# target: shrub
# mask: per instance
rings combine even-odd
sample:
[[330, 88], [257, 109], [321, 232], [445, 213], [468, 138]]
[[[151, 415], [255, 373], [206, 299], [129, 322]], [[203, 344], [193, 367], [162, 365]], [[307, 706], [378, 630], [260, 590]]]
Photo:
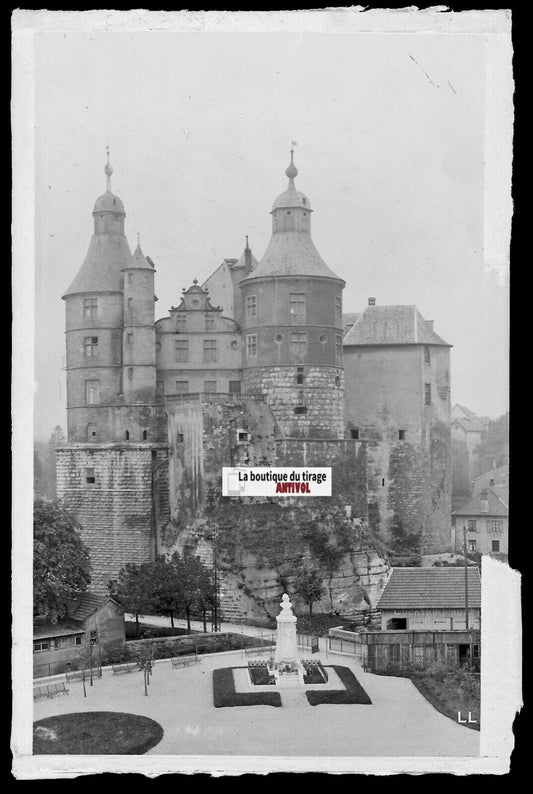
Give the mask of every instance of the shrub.
[[351, 670], [347, 667], [332, 665], [332, 667], [338, 675], [345, 687], [345, 690], [315, 690], [306, 692], [306, 696], [309, 703], [313, 706], [321, 704], [371, 704], [372, 702], [369, 696], [360, 684]]
[[276, 707], [281, 707], [281, 695], [277, 692], [268, 692], [236, 693], [233, 675], [232, 668], [218, 668], [213, 671], [213, 699], [215, 708], [241, 706], [264, 705], [268, 705]]

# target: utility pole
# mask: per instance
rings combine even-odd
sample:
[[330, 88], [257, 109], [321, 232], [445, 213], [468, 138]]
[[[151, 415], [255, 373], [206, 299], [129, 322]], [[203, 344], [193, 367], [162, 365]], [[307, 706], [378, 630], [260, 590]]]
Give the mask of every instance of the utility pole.
[[467, 551], [467, 547], [466, 526], [463, 526], [464, 550], [464, 557], [465, 579], [465, 619], [466, 617], [465, 624], [466, 630], [469, 631], [469, 617], [468, 594], [468, 574]]

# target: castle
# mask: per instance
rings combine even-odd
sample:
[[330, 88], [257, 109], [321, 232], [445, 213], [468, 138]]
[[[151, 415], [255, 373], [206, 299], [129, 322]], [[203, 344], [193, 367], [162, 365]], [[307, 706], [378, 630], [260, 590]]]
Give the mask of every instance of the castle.
[[[287, 189], [272, 203], [272, 239], [259, 262], [247, 243], [240, 259], [226, 259], [201, 286], [195, 279], [164, 318], [155, 320], [154, 264], [138, 244], [132, 255], [125, 235], [125, 204], [112, 192], [109, 156], [105, 168], [107, 190], [93, 205], [94, 233], [83, 264], [63, 297], [66, 308], [66, 347], [68, 443], [57, 449], [58, 494], [82, 524], [82, 535], [91, 552], [94, 590], [101, 592], [126, 562], [143, 562], [160, 553], [191, 546], [209, 562], [214, 546], [206, 527], [213, 504], [219, 502], [222, 465], [333, 466], [333, 494], [328, 504], [367, 527], [387, 547], [405, 536], [416, 537], [423, 553], [440, 552], [450, 548], [450, 348], [414, 306], [380, 306], [371, 298], [362, 314], [344, 314], [342, 293], [345, 283], [322, 259], [311, 238], [311, 202], [294, 184], [298, 173], [291, 150]], [[267, 574], [251, 548], [225, 571], [228, 609], [236, 620], [255, 614], [257, 604], [275, 603], [281, 591], [278, 573]], [[382, 556], [360, 543], [347, 555], [329, 599], [341, 603], [355, 582], [372, 603], [388, 567]], [[283, 509], [303, 501], [280, 498]]]

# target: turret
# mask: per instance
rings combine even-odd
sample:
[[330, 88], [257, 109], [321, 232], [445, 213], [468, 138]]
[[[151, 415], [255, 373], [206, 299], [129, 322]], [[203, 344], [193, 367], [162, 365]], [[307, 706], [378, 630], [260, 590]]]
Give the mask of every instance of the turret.
[[154, 402], [156, 390], [156, 367], [154, 309], [154, 268], [145, 257], [139, 242], [130, 263], [121, 269], [124, 276], [124, 321], [123, 344], [123, 373], [122, 380], [125, 405]]
[[342, 291], [345, 284], [325, 263], [313, 243], [310, 230], [311, 205], [306, 195], [296, 190], [294, 180], [298, 173], [291, 149], [291, 161], [286, 171], [289, 181], [287, 190], [275, 200], [272, 209], [272, 237], [265, 253], [258, 265], [240, 284], [242, 292], [244, 346], [243, 355], [244, 385], [246, 391], [261, 391], [267, 394], [280, 428], [288, 436], [325, 437], [341, 438], [343, 434]]

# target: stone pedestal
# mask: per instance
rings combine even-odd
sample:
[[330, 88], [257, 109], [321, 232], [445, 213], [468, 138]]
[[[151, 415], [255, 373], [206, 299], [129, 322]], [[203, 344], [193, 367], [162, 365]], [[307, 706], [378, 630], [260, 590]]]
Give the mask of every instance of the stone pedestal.
[[292, 605], [287, 594], [283, 594], [281, 605], [282, 611], [277, 617], [277, 636], [274, 660], [274, 674], [277, 684], [281, 686], [303, 685], [303, 673], [302, 666], [298, 658], [296, 627], [297, 620], [292, 611]]

